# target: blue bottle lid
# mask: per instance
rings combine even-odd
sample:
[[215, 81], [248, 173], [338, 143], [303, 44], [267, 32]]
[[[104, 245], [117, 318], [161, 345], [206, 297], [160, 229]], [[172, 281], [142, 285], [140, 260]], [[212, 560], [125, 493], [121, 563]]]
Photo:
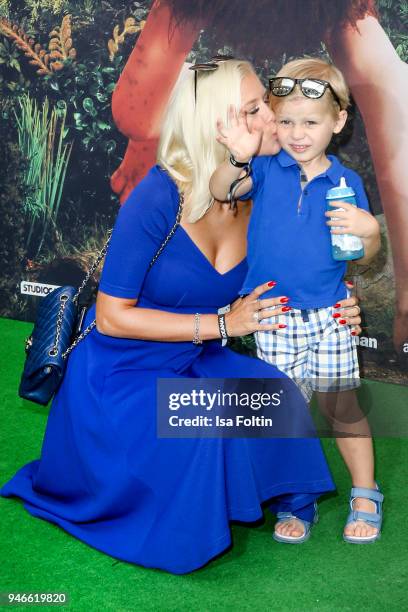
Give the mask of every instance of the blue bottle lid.
[[355, 194], [354, 190], [346, 184], [346, 180], [345, 177], [341, 177], [339, 186], [334, 187], [328, 190], [326, 195], [326, 199], [337, 200], [345, 198], [354, 196]]

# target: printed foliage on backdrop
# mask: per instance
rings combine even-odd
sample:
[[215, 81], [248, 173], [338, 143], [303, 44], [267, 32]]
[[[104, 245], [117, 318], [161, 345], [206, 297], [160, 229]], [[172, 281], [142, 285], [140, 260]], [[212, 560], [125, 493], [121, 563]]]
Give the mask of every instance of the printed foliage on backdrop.
[[[119, 206], [154, 161], [161, 119], [172, 89], [184, 62], [205, 61], [217, 52], [250, 58], [264, 80], [288, 59], [305, 54], [329, 57], [344, 71], [355, 100], [346, 132], [333, 147], [344, 163], [362, 174], [372, 207], [382, 227], [382, 251], [369, 267], [350, 266], [349, 275], [355, 281], [365, 315], [360, 343], [365, 376], [408, 384], [408, 255], [404, 246], [408, 241], [408, 178], [404, 163], [408, 148], [407, 111], [408, 77], [408, 0], [339, 0], [333, 4], [322, 0], [293, 0], [215, 1], [164, 0], [133, 2], [83, 0], [75, 3], [67, 0], [0, 0], [0, 204], [2, 220], [0, 246], [1, 281], [0, 315], [32, 322], [38, 301], [54, 287], [67, 283], [78, 284], [113, 223]], [[245, 338], [236, 343], [237, 350], [253, 351], [252, 339]], [[307, 10], [307, 21], [297, 18]]]

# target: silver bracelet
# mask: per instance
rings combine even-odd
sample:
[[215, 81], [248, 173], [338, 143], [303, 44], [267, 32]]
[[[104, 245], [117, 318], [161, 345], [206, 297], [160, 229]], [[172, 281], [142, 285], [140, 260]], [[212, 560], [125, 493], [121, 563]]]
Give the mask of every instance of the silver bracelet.
[[196, 313], [194, 317], [194, 330], [193, 341], [192, 339], [193, 344], [198, 345], [202, 344], [203, 342], [201, 339], [199, 334], [200, 330], [200, 317], [201, 317], [200, 313]]

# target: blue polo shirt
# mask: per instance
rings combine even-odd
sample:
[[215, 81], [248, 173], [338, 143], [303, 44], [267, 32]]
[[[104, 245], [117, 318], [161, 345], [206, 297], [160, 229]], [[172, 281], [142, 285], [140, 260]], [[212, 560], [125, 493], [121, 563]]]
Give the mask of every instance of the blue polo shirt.
[[261, 156], [254, 159], [252, 166], [253, 189], [241, 199], [253, 199], [253, 209], [248, 230], [248, 272], [240, 294], [250, 293], [257, 285], [273, 280], [277, 282], [277, 286], [265, 293], [262, 297], [288, 296], [292, 307], [304, 309], [327, 307], [346, 297], [346, 291], [343, 280], [347, 263], [335, 261], [332, 256], [330, 230], [326, 223], [326, 194], [329, 189], [338, 185], [343, 175], [348, 185], [354, 189], [359, 207], [369, 211], [369, 205], [361, 179], [354, 171], [342, 165], [336, 157], [329, 155], [331, 165], [327, 170], [310, 181], [302, 191], [299, 165], [289, 154], [282, 150], [275, 156]]

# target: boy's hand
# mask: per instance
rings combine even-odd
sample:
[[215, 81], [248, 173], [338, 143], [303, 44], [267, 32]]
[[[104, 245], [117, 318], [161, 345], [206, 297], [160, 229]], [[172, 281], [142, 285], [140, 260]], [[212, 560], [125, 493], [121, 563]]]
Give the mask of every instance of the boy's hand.
[[[331, 234], [351, 234], [359, 237], [363, 239], [368, 239], [379, 234], [379, 225], [375, 217], [368, 212], [349, 203], [341, 201], [337, 201], [328, 203], [335, 208], [333, 211], [328, 211], [324, 214], [330, 219], [326, 222], [329, 227], [342, 228], [340, 229], [331, 229]], [[345, 210], [338, 210], [337, 206], [344, 209]]]
[[217, 124], [218, 135], [216, 138], [218, 142], [226, 147], [237, 161], [242, 162], [248, 162], [252, 157], [258, 153], [261, 144], [263, 132], [261, 128], [253, 128], [252, 132], [249, 131], [245, 115], [243, 112], [238, 113], [235, 107], [231, 105], [228, 110], [228, 115], [229, 127], [225, 126], [221, 119], [217, 119]]

